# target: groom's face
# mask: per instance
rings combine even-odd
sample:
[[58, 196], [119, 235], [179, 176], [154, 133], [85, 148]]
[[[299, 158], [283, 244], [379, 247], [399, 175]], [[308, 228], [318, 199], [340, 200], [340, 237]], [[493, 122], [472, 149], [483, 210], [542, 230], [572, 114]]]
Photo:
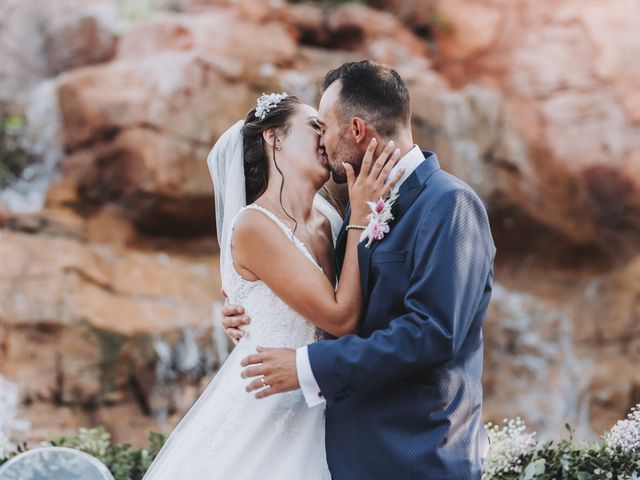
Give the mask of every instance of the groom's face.
[[335, 182], [340, 183], [345, 183], [347, 179], [342, 162], [353, 165], [355, 172], [359, 173], [362, 160], [362, 153], [358, 148], [349, 127], [349, 123], [340, 117], [337, 110], [340, 100], [340, 82], [336, 81], [328, 87], [322, 96], [318, 111], [318, 118], [323, 128], [319, 146], [324, 150]]

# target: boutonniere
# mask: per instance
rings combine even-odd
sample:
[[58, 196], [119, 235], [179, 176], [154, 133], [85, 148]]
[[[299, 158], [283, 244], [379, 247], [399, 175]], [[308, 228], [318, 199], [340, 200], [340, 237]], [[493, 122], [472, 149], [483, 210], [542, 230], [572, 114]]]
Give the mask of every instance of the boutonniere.
[[381, 198], [375, 202], [367, 202], [371, 210], [367, 217], [369, 222], [366, 228], [363, 232], [360, 238], [360, 242], [368, 238], [366, 246], [368, 249], [375, 240], [379, 241], [383, 239], [386, 234], [390, 231], [389, 221], [394, 219], [392, 212], [392, 208], [398, 197], [397, 191], [393, 191], [389, 197], [385, 200]]

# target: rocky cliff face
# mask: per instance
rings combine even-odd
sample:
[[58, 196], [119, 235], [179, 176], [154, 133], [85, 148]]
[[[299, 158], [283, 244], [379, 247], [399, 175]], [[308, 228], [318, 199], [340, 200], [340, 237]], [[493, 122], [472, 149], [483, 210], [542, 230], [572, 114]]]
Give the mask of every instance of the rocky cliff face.
[[510, 120], [525, 137], [528, 148], [528, 172], [512, 161], [505, 164], [511, 171], [510, 179], [502, 188], [502, 199], [497, 199], [508, 208], [514, 205], [528, 216], [579, 245], [596, 244], [619, 255], [622, 248], [632, 255], [638, 251], [640, 224], [640, 116], [640, 69], [630, 59], [640, 54], [640, 41], [636, 33], [640, 6], [634, 1], [588, 2], [564, 1], [560, 3], [543, 1], [525, 5], [506, 1], [475, 2], [455, 0], [439, 2], [438, 10], [448, 28], [437, 35], [439, 47], [438, 67], [457, 86], [473, 81], [503, 91]]
[[[23, 98], [35, 136], [47, 125], [48, 152], [57, 151], [57, 174], [43, 191], [44, 207], [31, 215], [0, 208], [0, 374], [18, 386], [23, 401], [17, 415], [32, 422], [31, 428], [14, 436], [39, 440], [47, 433], [104, 422], [118, 440], [141, 442], [150, 428], [172, 428], [224, 358], [228, 347], [214, 317], [219, 287], [211, 185], [205, 157], [218, 136], [249, 109], [261, 92], [284, 90], [317, 104], [320, 80], [327, 70], [350, 60], [369, 58], [394, 65], [409, 83], [413, 100], [415, 141], [437, 152], [445, 168], [470, 183], [488, 205], [498, 248], [495, 297], [486, 323], [486, 420], [523, 414], [544, 436], [560, 432], [566, 420], [576, 425], [581, 436], [599, 434], [640, 399], [640, 266], [637, 247], [640, 218], [638, 187], [640, 109], [634, 88], [640, 76], [628, 60], [640, 47], [640, 35], [633, 29], [632, 2], [616, 1], [603, 10], [598, 2], [537, 2], [531, 5], [502, 1], [376, 2], [399, 10], [399, 17], [353, 3], [327, 10], [315, 5], [222, 0], [213, 2], [177, 2], [160, 15], [134, 23], [117, 3], [65, 2], [51, 15], [33, 9], [36, 2], [7, 2], [12, 25], [46, 25], [28, 39], [38, 69], [15, 60], [0, 67], [0, 98]], [[9, 51], [15, 37], [4, 27], [0, 55]]]
[[[526, 146], [488, 158], [494, 181], [468, 179], [482, 193], [492, 213], [494, 230], [500, 250], [497, 280], [507, 287], [535, 296], [506, 295], [500, 289], [487, 327], [489, 364], [496, 365], [496, 392], [513, 390], [514, 398], [531, 400], [539, 395], [539, 402], [527, 403], [529, 415], [557, 428], [565, 417], [599, 434], [622, 410], [640, 400], [640, 381], [638, 374], [640, 319], [639, 264], [640, 242], [640, 131], [638, 91], [640, 71], [631, 59], [640, 54], [640, 37], [637, 33], [638, 3], [623, 0], [608, 2], [578, 1], [518, 3], [499, 0], [484, 2], [459, 0], [432, 2], [432, 12], [438, 20], [431, 32], [437, 44], [433, 64], [457, 89], [472, 83], [497, 90], [502, 94], [505, 118], [510, 128], [515, 128]], [[510, 316], [520, 317], [520, 333], [508, 343], [492, 343], [500, 337], [494, 334], [511, 323]], [[517, 413], [519, 401], [503, 400], [489, 405], [511, 415]], [[499, 362], [493, 348], [517, 358], [516, 364]], [[522, 315], [498, 313], [505, 300]], [[486, 381], [490, 399], [493, 381]]]

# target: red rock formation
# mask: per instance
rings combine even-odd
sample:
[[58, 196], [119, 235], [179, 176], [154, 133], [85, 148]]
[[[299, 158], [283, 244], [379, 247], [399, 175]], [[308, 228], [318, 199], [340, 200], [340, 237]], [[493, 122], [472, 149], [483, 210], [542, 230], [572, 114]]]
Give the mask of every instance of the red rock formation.
[[[223, 354], [213, 340], [212, 308], [219, 286], [219, 276], [215, 256], [194, 254], [189, 256], [156, 249], [147, 253], [104, 244], [87, 243], [82, 231], [76, 231], [76, 239], [69, 236], [74, 229], [69, 223], [56, 225], [51, 214], [45, 212], [38, 223], [32, 220], [31, 226], [39, 223], [40, 233], [28, 232], [30, 223], [22, 219], [12, 226], [14, 231], [0, 232], [0, 256], [3, 260], [3, 277], [0, 283], [0, 316], [3, 320], [0, 342], [0, 360], [2, 375], [19, 384], [24, 402], [37, 410], [61, 407], [90, 410], [118, 405], [132, 416], [148, 415], [147, 428], [158, 426], [152, 415], [182, 411], [190, 405], [178, 400], [166, 386], [168, 381], [174, 387], [197, 389], [199, 378], [213, 371]], [[64, 427], [55, 416], [48, 419], [27, 417], [35, 424], [33, 434], [46, 426], [54, 430]], [[118, 422], [115, 416], [108, 425]], [[180, 360], [187, 350], [190, 354]], [[157, 367], [159, 361], [165, 370]]]
[[117, 41], [118, 21], [116, 3], [98, 2], [91, 0], [60, 0], [55, 2], [41, 2], [37, 0], [5, 0], [0, 7], [0, 101], [11, 101], [26, 93], [46, 78], [54, 76], [61, 72], [84, 65], [108, 61], [113, 58]]
[[624, 0], [609, 2], [587, 1], [540, 2], [525, 3], [502, 1], [447, 0], [438, 2], [437, 11], [447, 27], [438, 33], [438, 69], [455, 84], [480, 83], [497, 89], [504, 94], [508, 112], [507, 121], [517, 127], [526, 140], [526, 170], [511, 158], [501, 156], [502, 168], [512, 172], [493, 193], [498, 203], [518, 210], [577, 244], [598, 244], [611, 252], [620, 253], [621, 246], [635, 252], [640, 241], [640, 184], [637, 179], [640, 168], [640, 70], [631, 59], [640, 55], [640, 37], [637, 33], [637, 19], [640, 15], [640, 8], [636, 2]]
[[[144, 442], [148, 429], [161, 426], [153, 411], [170, 416], [163, 428], [171, 428], [209, 378], [206, 369], [215, 367], [217, 347], [212, 346], [211, 306], [219, 291], [213, 223], [212, 188], [206, 166], [208, 149], [228, 126], [243, 117], [261, 92], [285, 90], [315, 104], [324, 72], [345, 62], [367, 57], [393, 64], [408, 82], [412, 93], [415, 137], [420, 146], [436, 150], [445, 168], [469, 181], [489, 206], [499, 251], [496, 293], [486, 326], [486, 419], [523, 414], [545, 435], [571, 420], [584, 436], [601, 432], [639, 400], [640, 381], [633, 367], [639, 362], [638, 207], [639, 118], [637, 92], [638, 70], [631, 61], [640, 43], [632, 21], [635, 4], [618, 0], [605, 9], [598, 1], [528, 2], [453, 0], [387, 1], [416, 32], [411, 32], [390, 14], [354, 4], [334, 8], [263, 1], [178, 1], [184, 12], [133, 24], [119, 37], [116, 58], [103, 64], [71, 69], [55, 79], [65, 156], [43, 212], [28, 217], [0, 211], [0, 259], [0, 373], [19, 383], [24, 395], [23, 415], [34, 422], [31, 438], [41, 440], [45, 433], [105, 422], [119, 440]], [[57, 36], [56, 70], [77, 66], [75, 58], [62, 55], [68, 32], [95, 32], [75, 16], [71, 14]], [[85, 65], [95, 61], [74, 47]]]

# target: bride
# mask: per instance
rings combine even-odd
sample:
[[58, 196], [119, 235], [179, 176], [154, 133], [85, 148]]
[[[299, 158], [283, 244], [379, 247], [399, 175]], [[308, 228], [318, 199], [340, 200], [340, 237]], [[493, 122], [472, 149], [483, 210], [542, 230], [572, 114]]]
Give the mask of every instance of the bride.
[[[330, 480], [324, 445], [324, 410], [322, 406], [308, 408], [300, 390], [259, 400], [247, 391], [246, 381], [241, 378], [241, 359], [254, 352], [259, 345], [295, 348], [314, 342], [323, 331], [336, 337], [355, 331], [362, 304], [357, 248], [361, 231], [349, 229], [345, 259], [337, 288], [332, 246], [342, 221], [330, 204], [317, 193], [331, 176], [328, 162], [319, 144], [321, 130], [316, 111], [293, 96], [272, 94], [262, 96], [246, 118], [232, 126], [216, 143], [208, 159], [216, 193], [216, 219], [220, 244], [222, 284], [232, 303], [243, 305], [253, 321], [223, 366], [173, 432], [144, 477], [145, 480], [212, 480], [217, 479]], [[386, 150], [373, 162], [374, 144], [367, 151], [357, 180], [351, 166], [346, 164], [351, 205], [351, 218], [365, 218], [369, 209], [367, 201], [387, 196], [402, 174], [401, 170], [390, 182], [384, 183], [399, 156]]]

